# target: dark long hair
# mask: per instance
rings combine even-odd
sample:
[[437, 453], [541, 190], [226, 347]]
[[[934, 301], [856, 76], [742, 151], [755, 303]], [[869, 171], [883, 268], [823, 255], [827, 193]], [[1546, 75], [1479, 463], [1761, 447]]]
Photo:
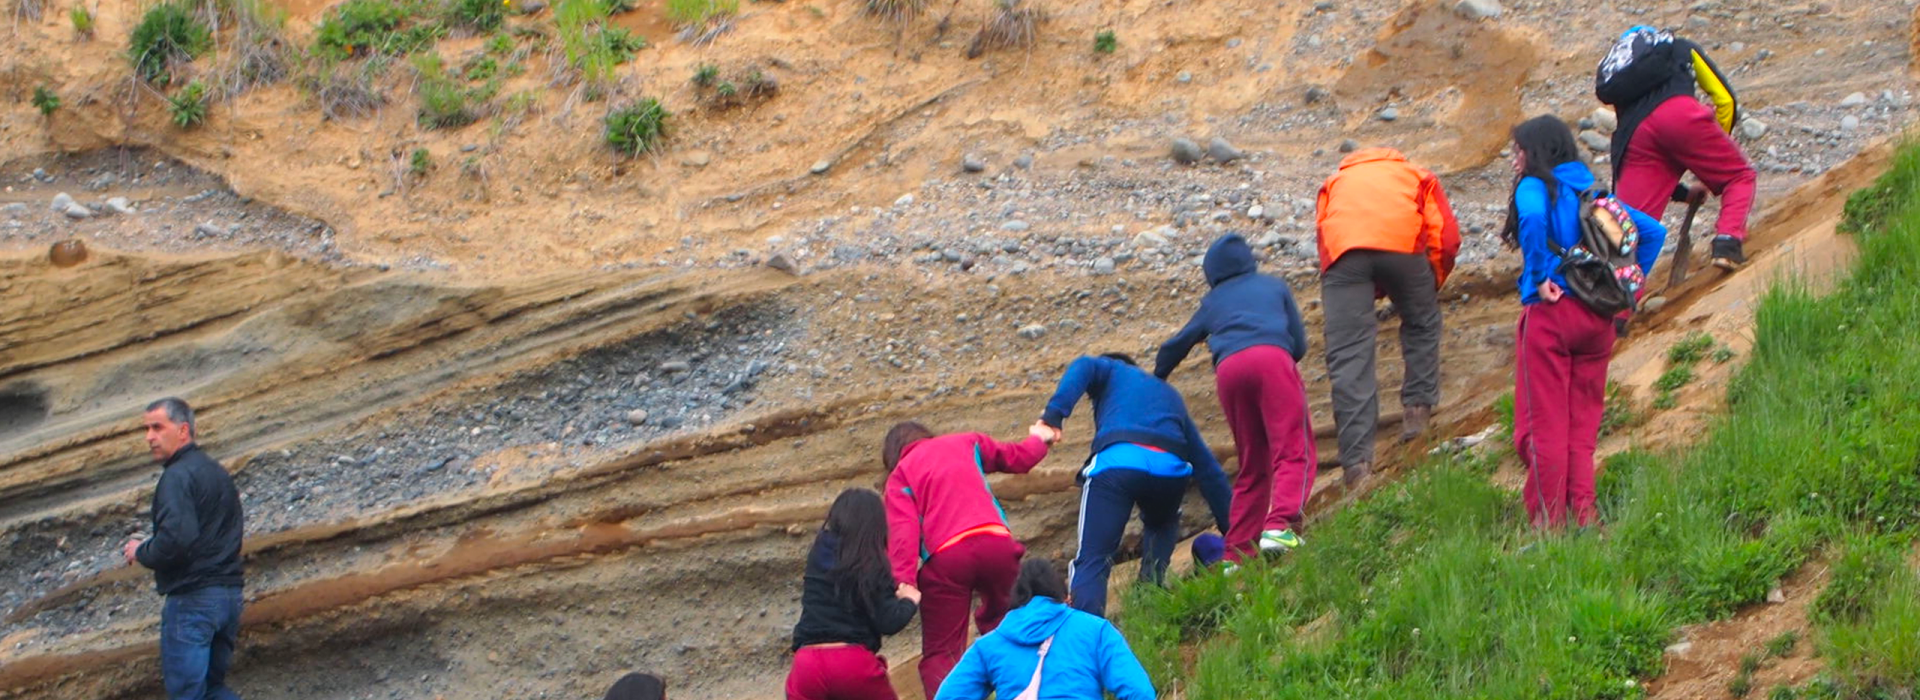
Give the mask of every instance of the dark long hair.
[[830, 576], [845, 590], [854, 590], [863, 582], [888, 575], [889, 565], [886, 553], [888, 530], [881, 496], [871, 489], [850, 488], [839, 494], [829, 510], [824, 529], [839, 539], [836, 562]]
[[[1553, 173], [1554, 168], [1564, 163], [1579, 161], [1581, 156], [1574, 134], [1564, 121], [1553, 115], [1542, 115], [1528, 120], [1514, 127], [1511, 132], [1515, 147], [1526, 158], [1522, 172], [1516, 176], [1513, 187], [1515, 195], [1520, 181], [1527, 177], [1539, 178], [1546, 185], [1550, 200], [1557, 200], [1559, 184]], [[1517, 203], [1514, 195], [1510, 194], [1507, 216], [1500, 233], [1501, 241], [1509, 247], [1517, 247], [1518, 222]]]
[[934, 437], [929, 429], [917, 422], [908, 421], [895, 424], [885, 436], [881, 448], [881, 458], [886, 473], [890, 475], [896, 467], [905, 447], [913, 442]]
[[1068, 587], [1066, 581], [1053, 561], [1042, 557], [1034, 557], [1023, 560], [1013, 589], [1011, 604], [1013, 608], [1023, 607], [1035, 597], [1045, 597], [1064, 602], [1068, 596]]

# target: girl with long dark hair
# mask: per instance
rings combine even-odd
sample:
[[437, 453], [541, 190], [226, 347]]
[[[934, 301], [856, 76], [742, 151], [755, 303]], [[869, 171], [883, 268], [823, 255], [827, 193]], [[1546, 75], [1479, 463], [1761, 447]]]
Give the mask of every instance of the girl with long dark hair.
[[[1582, 528], [1595, 522], [1594, 457], [1604, 406], [1607, 369], [1616, 336], [1613, 318], [1596, 313], [1566, 291], [1567, 280], [1560, 272], [1562, 259], [1549, 244], [1549, 238], [1562, 249], [1575, 248], [1582, 234], [1581, 194], [1597, 186], [1592, 172], [1582, 160], [1573, 133], [1561, 119], [1550, 115], [1531, 119], [1512, 129], [1516, 184], [1501, 239], [1522, 251], [1523, 269], [1518, 285], [1523, 307], [1516, 329], [1515, 445], [1529, 473], [1522, 495], [1530, 518], [1538, 527], [1563, 527], [1570, 517]], [[1628, 212], [1638, 233], [1638, 262], [1644, 274], [1652, 268], [1664, 241], [1665, 230], [1658, 220], [1628, 208]]]
[[803, 585], [801, 616], [793, 631], [794, 662], [785, 686], [788, 700], [893, 700], [896, 696], [889, 681], [886, 660], [878, 654], [882, 637], [897, 633], [908, 624], [916, 612], [919, 594], [911, 588], [894, 584], [887, 555], [888, 534], [885, 511], [880, 496], [872, 490], [855, 488], [844, 491], [834, 501], [809, 553]]

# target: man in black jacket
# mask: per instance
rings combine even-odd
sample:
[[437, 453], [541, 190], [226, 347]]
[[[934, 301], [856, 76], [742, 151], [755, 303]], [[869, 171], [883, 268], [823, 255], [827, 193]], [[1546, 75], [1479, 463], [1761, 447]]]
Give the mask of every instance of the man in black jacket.
[[243, 518], [238, 492], [228, 472], [196, 446], [193, 410], [181, 399], [169, 397], [150, 403], [144, 414], [145, 439], [154, 457], [164, 469], [152, 499], [154, 534], [149, 540], [130, 539], [122, 550], [129, 564], [137, 563], [153, 570], [158, 592], [165, 598], [161, 621], [161, 663], [165, 689], [172, 700], [239, 700], [224, 682], [239, 631], [243, 581], [241, 557]]

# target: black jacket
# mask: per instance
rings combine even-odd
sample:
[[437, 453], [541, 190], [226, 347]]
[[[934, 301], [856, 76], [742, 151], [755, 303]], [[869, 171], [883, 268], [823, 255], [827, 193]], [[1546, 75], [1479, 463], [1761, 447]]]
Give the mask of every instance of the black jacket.
[[837, 561], [839, 537], [823, 529], [815, 540], [809, 553], [804, 577], [801, 615], [793, 630], [793, 648], [822, 643], [856, 643], [877, 652], [883, 636], [896, 634], [909, 623], [917, 611], [917, 605], [909, 600], [896, 597], [891, 573], [884, 565], [870, 577], [856, 585], [844, 587], [836, 584], [833, 569]]
[[[1595, 95], [1598, 100], [1616, 109], [1618, 124], [1611, 138], [1609, 155], [1614, 181], [1618, 182], [1629, 142], [1640, 124], [1659, 106], [1674, 97], [1695, 95], [1696, 86], [1706, 93], [1715, 110], [1717, 122], [1723, 131], [1730, 132], [1739, 119], [1737, 98], [1726, 76], [1697, 43], [1640, 25], [1627, 30], [1597, 69]], [[1682, 186], [1675, 189], [1675, 202], [1684, 200], [1687, 190]]]
[[154, 535], [136, 550], [136, 559], [154, 572], [157, 591], [162, 595], [185, 593], [211, 586], [242, 586], [243, 580], [241, 553], [243, 514], [237, 490], [229, 473], [194, 444], [186, 445], [166, 461], [152, 500]]

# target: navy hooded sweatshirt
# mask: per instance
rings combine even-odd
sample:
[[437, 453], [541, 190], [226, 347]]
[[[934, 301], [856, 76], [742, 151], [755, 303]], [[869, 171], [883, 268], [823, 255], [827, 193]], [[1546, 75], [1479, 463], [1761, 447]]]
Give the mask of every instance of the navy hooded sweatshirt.
[[1206, 339], [1216, 366], [1235, 352], [1259, 345], [1282, 347], [1298, 362], [1303, 358], [1307, 345], [1304, 324], [1290, 288], [1282, 279], [1258, 273], [1257, 263], [1247, 242], [1239, 234], [1229, 234], [1216, 241], [1204, 257], [1203, 269], [1211, 289], [1187, 325], [1159, 348], [1153, 375], [1164, 379], [1187, 357], [1193, 345]]
[[1127, 442], [1167, 451], [1185, 463], [1167, 474], [1148, 469], [1157, 476], [1193, 477], [1224, 533], [1229, 519], [1230, 488], [1219, 462], [1198, 431], [1178, 390], [1131, 364], [1110, 358], [1089, 356], [1076, 359], [1066, 371], [1040, 420], [1058, 429], [1084, 394], [1091, 398], [1096, 429], [1091, 452], [1096, 455], [1110, 447]]

